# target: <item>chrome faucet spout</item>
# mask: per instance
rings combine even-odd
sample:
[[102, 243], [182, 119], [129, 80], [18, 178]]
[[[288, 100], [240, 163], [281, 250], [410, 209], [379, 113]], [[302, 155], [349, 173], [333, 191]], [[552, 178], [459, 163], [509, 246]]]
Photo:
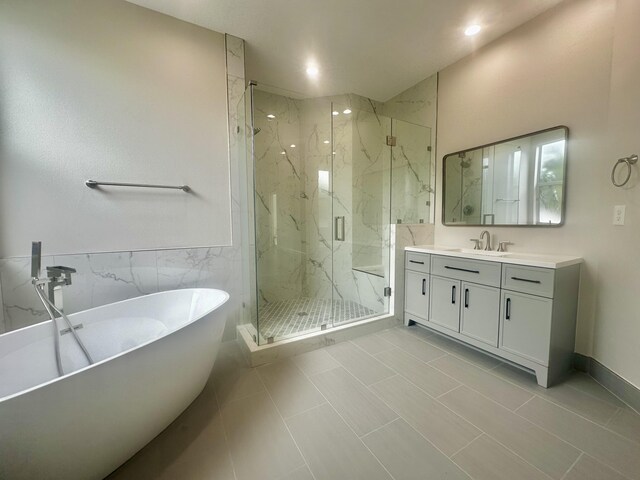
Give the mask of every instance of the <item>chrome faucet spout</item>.
[[486, 230], [485, 230], [481, 232], [480, 236], [480, 240], [483, 240], [486, 235], [486, 240], [484, 248], [485, 251], [490, 251], [492, 250], [490, 233]]

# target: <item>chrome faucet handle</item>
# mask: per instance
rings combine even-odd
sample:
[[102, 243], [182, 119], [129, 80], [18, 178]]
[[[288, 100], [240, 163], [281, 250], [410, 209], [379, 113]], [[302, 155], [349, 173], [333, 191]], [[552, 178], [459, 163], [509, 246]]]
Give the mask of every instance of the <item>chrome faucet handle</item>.
[[506, 247], [509, 245], [513, 245], [513, 243], [508, 241], [500, 241], [499, 244], [497, 251], [500, 252], [505, 252], [507, 251]]
[[474, 250], [480, 250], [481, 248], [481, 240], [479, 239], [477, 239], [473, 238], [475, 239], [470, 239], [470, 241], [474, 242]]
[[71, 274], [77, 272], [77, 270], [73, 268], [64, 266], [46, 266], [47, 276], [51, 281], [64, 283], [62, 284], [67, 285], [71, 285]]

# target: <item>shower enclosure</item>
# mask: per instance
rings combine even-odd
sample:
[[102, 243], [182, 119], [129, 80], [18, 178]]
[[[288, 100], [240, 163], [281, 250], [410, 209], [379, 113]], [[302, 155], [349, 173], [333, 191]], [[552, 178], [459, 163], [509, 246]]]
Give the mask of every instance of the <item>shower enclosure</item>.
[[[239, 155], [244, 182], [241, 202], [247, 201], [246, 220], [243, 227], [244, 264], [246, 325], [259, 345], [389, 313], [392, 279], [391, 264], [391, 225], [403, 217], [417, 217], [410, 204], [424, 200], [428, 187], [403, 176], [416, 177], [411, 171], [431, 162], [409, 161], [413, 151], [428, 154], [426, 144], [430, 143], [430, 130], [380, 115], [375, 102], [353, 95], [317, 98], [303, 98], [291, 93], [251, 84], [238, 105]], [[405, 145], [398, 149], [393, 129], [413, 131]], [[401, 193], [392, 206], [392, 189]]]

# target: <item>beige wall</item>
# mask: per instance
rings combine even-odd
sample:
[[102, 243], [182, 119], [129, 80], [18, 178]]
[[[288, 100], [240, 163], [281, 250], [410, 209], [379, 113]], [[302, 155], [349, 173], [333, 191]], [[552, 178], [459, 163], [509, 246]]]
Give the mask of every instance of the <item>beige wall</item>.
[[[496, 239], [515, 242], [511, 250], [579, 255], [585, 258], [582, 274], [576, 351], [593, 357], [635, 385], [640, 386], [640, 299], [640, 256], [637, 251], [640, 234], [640, 187], [635, 174], [632, 188], [615, 189], [608, 178], [615, 159], [640, 151], [640, 64], [638, 55], [640, 2], [633, 0], [569, 0], [440, 72], [438, 108], [438, 178], [437, 192], [441, 192], [442, 157], [447, 153], [561, 124], [570, 128], [566, 224], [559, 228], [491, 228]], [[446, 227], [442, 225], [439, 204], [436, 221], [436, 241], [440, 244], [466, 245], [481, 230], [476, 227]], [[613, 205], [627, 204], [626, 226], [612, 226]]]
[[[122, 1], [82, 0], [31, 1], [2, 0], [0, 6], [0, 257], [28, 254], [31, 240], [43, 240], [45, 254], [72, 253], [214, 245], [228, 245], [231, 241], [225, 57], [224, 36]], [[83, 182], [89, 178], [112, 181], [191, 185], [195, 194], [163, 190], [106, 189], [102, 192], [88, 189]]]

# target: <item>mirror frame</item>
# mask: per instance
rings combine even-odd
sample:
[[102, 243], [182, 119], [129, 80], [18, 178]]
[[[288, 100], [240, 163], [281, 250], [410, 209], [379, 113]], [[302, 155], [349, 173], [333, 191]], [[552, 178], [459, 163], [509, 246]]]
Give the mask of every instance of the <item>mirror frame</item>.
[[[449, 227], [478, 227], [537, 228], [555, 228], [563, 226], [565, 223], [567, 196], [566, 197], [567, 185], [568, 157], [569, 133], [569, 128], [563, 124], [552, 127], [486, 144], [461, 150], [444, 155], [442, 159], [443, 164], [442, 173], [442, 190], [441, 225]], [[471, 224], [445, 223], [445, 211], [446, 185], [446, 159], [450, 156], [456, 156], [462, 153], [494, 146], [500, 144], [560, 129], [564, 129], [565, 133], [564, 164], [564, 171], [562, 187], [563, 197], [563, 201], [561, 205], [561, 221], [556, 224]]]

